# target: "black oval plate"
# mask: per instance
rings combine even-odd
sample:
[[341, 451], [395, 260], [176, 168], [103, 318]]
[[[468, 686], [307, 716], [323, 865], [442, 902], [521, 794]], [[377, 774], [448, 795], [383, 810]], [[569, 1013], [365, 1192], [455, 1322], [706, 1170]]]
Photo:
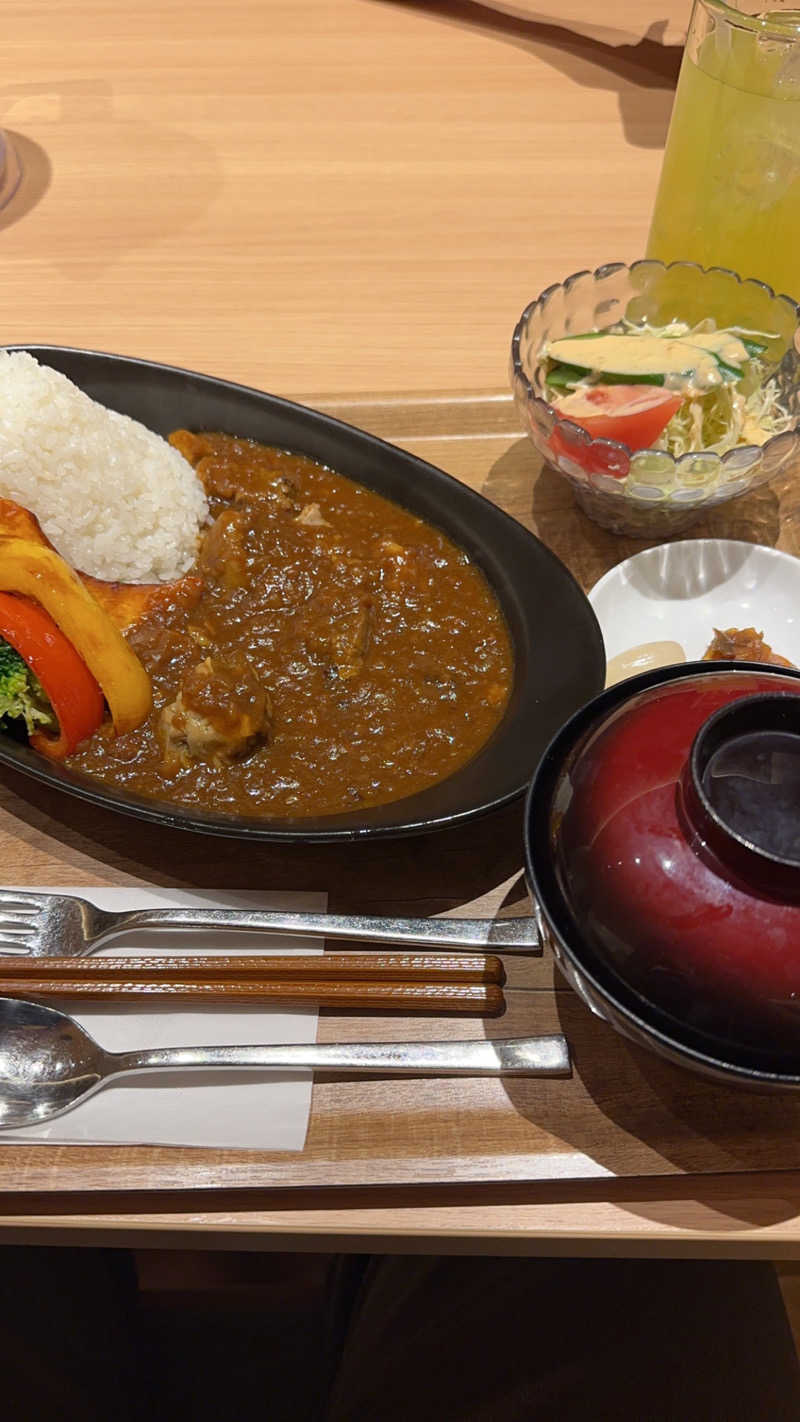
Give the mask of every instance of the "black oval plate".
[[415, 795], [377, 807], [337, 815], [289, 820], [208, 814], [108, 788], [82, 774], [47, 761], [28, 748], [0, 735], [0, 762], [90, 803], [164, 825], [217, 835], [283, 842], [313, 843], [406, 835], [447, 827], [495, 809], [522, 795], [552, 734], [585, 702], [602, 689], [606, 670], [602, 635], [590, 604], [566, 568], [538, 539], [484, 498], [440, 470], [364, 432], [318, 412], [247, 387], [157, 363], [71, 348], [34, 345], [1, 348], [30, 351], [39, 361], [59, 371], [101, 404], [130, 416], [164, 436], [179, 427], [225, 431], [306, 455], [399, 503], [446, 532], [481, 567], [498, 596], [510, 628], [515, 658], [514, 686], [506, 714], [490, 740], [472, 760], [447, 779]]

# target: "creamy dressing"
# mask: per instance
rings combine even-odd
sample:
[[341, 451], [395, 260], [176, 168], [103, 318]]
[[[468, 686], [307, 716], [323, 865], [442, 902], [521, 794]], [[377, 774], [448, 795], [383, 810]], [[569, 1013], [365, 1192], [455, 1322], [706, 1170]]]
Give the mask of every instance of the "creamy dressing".
[[[558, 412], [580, 424], [582, 419], [593, 418], [606, 413], [602, 403], [598, 403], [597, 388], [587, 383], [577, 387], [572, 393], [559, 399], [557, 403]], [[639, 414], [653, 407], [663, 404], [664, 398], [663, 387], [642, 385], [630, 387], [630, 397], [623, 402], [613, 406], [613, 417], [618, 418]], [[622, 392], [625, 387], [616, 386], [617, 391]]]
[[635, 377], [663, 376], [663, 386], [674, 391], [691, 395], [707, 391], [722, 384], [726, 374], [719, 361], [732, 368], [730, 373], [737, 376], [749, 358], [747, 349], [737, 336], [725, 330], [665, 338], [644, 332], [637, 334], [600, 334], [595, 337], [567, 337], [554, 341], [547, 347], [546, 354], [550, 359], [579, 367], [593, 373]]
[[740, 338], [726, 329], [705, 333], [695, 333], [685, 338], [687, 343], [704, 349], [716, 355], [726, 363], [734, 367], [739, 368], [748, 360], [749, 356], [747, 349]]

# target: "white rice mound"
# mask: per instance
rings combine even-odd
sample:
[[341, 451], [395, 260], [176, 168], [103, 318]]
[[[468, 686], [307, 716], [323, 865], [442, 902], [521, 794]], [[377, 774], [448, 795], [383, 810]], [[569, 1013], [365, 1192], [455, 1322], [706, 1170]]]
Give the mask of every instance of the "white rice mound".
[[65, 377], [23, 352], [0, 352], [0, 494], [32, 511], [58, 552], [76, 569], [104, 580], [130, 582], [169, 582], [186, 572], [196, 558], [199, 530], [209, 515], [204, 489], [192, 466], [166, 441], [136, 421], [97, 404]]

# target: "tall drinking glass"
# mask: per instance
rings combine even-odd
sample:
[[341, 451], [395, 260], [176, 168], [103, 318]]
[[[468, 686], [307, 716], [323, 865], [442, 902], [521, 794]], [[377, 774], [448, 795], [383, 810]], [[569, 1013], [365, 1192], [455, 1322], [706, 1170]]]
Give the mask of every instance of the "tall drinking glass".
[[755, 277], [800, 301], [800, 12], [773, 0], [770, 11], [756, 15], [717, 0], [695, 0], [677, 90], [646, 255], [666, 261], [687, 259], [708, 266], [726, 266], [744, 277]]

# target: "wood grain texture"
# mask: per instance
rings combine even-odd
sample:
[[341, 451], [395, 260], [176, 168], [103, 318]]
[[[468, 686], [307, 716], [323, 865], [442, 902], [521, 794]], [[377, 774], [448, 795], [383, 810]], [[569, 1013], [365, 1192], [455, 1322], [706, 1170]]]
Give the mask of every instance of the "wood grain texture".
[[327, 953], [323, 955], [176, 955], [164, 957], [154, 953], [139, 957], [27, 957], [22, 953], [0, 957], [0, 986], [11, 978], [23, 981], [82, 979], [87, 982], [108, 981], [152, 981], [162, 978], [172, 983], [225, 982], [259, 983], [334, 980], [340, 983], [352, 982], [495, 983], [504, 982], [503, 964], [496, 955], [420, 954], [388, 953], [381, 951], [374, 953]]
[[[73, 344], [158, 359], [250, 383], [277, 393], [481, 389], [504, 382], [514, 320], [538, 290], [578, 269], [643, 255], [680, 50], [651, 39], [619, 49], [571, 33], [562, 25], [512, 19], [477, 4], [378, 0], [195, 0], [139, 0], [134, 15], [103, 0], [8, 0], [4, 8], [0, 122], [16, 136], [26, 174], [21, 191], [0, 218], [3, 247], [3, 340]], [[603, 20], [623, 19], [633, 0], [611, 0]], [[688, 14], [687, 0], [666, 0], [680, 26]]]
[[118, 978], [92, 979], [85, 976], [31, 979], [10, 976], [0, 982], [0, 989], [5, 997], [59, 1004], [137, 1002], [141, 1005], [240, 1006], [269, 1008], [279, 1003], [286, 1008], [306, 1006], [367, 1013], [378, 1012], [470, 1014], [496, 1016], [505, 1010], [503, 990], [497, 986], [459, 983], [360, 982], [354, 981], [335, 982], [310, 979], [306, 981], [246, 982], [205, 978], [200, 981], [176, 981], [165, 978], [128, 978], [121, 974]]
[[0, 995], [49, 1003], [145, 1000], [149, 1002], [272, 1005], [313, 1004], [342, 1011], [386, 1011], [497, 1014], [504, 1010], [502, 961], [497, 957], [413, 955], [356, 953], [263, 957], [249, 956], [118, 957], [0, 957]]
[[[641, 545], [592, 528], [522, 436], [505, 385], [509, 337], [519, 311], [539, 289], [575, 270], [642, 255], [680, 52], [649, 39], [613, 49], [554, 25], [509, 18], [459, 0], [400, 5], [381, 0], [232, 0], [229, 5], [142, 0], [134, 14], [98, 0], [12, 0], [5, 10], [1, 121], [13, 131], [27, 173], [18, 197], [2, 214], [4, 340], [70, 343], [174, 362], [317, 403], [442, 465], [535, 529], [586, 585]], [[231, 1244], [247, 1247], [375, 1247], [574, 1252], [796, 1254], [800, 1248], [800, 1166], [795, 1102], [725, 1093], [630, 1049], [559, 987], [547, 959], [506, 959], [509, 1010], [491, 1029], [568, 1027], [576, 1049], [576, 1077], [523, 1097], [496, 1083], [469, 1083], [440, 1095], [420, 1083], [316, 1084], [308, 1151], [293, 1158], [187, 1151], [5, 1146], [0, 1150], [0, 1237]], [[304, 852], [213, 844], [95, 812], [4, 772], [0, 796], [0, 853], [7, 882], [59, 885], [138, 884], [329, 889], [332, 910], [513, 913], [523, 904], [520, 806], [440, 839], [428, 854], [415, 842]], [[797, 549], [798, 499], [790, 488], [769, 487], [714, 514], [696, 529]], [[461, 1024], [381, 1019], [376, 1033], [446, 1034]], [[361, 1018], [323, 1017], [323, 1039], [366, 1029]], [[627, 5], [610, 0], [601, 23], [624, 28]], [[669, 0], [671, 31], [683, 26], [689, 5]], [[381, 1192], [333, 1185], [380, 1179]], [[286, 1188], [301, 1167], [313, 1189]]]
[[0, 1217], [0, 1242], [77, 1243], [179, 1248], [318, 1251], [474, 1253], [585, 1256], [758, 1258], [793, 1259], [800, 1257], [800, 1182], [795, 1172], [661, 1179], [556, 1182], [358, 1191], [220, 1191], [205, 1196], [193, 1191], [146, 1194], [21, 1194], [5, 1196]]
[[[0, 1157], [0, 1181], [7, 1190], [98, 1192], [125, 1191], [210, 1192], [208, 1214], [218, 1191], [299, 1188], [326, 1189], [367, 1184], [409, 1189], [420, 1201], [420, 1233], [425, 1234], [425, 1209], [441, 1224], [443, 1209], [418, 1192], [482, 1183], [492, 1193], [518, 1182], [528, 1188], [624, 1188], [624, 1182], [671, 1176], [684, 1182], [684, 1197], [675, 1196], [657, 1238], [681, 1244], [673, 1228], [681, 1197], [688, 1204], [719, 1175], [771, 1182], [769, 1189], [784, 1189], [788, 1171], [800, 1171], [800, 1103], [791, 1098], [752, 1095], [703, 1082], [629, 1045], [591, 1015], [560, 982], [548, 957], [505, 958], [507, 1011], [493, 1023], [322, 1015], [319, 1040], [564, 1031], [572, 1045], [576, 1070], [572, 1082], [409, 1082], [316, 1080], [307, 1149], [299, 1156], [158, 1149], [7, 1147]], [[162, 831], [49, 796], [41, 788], [8, 775], [0, 796], [0, 850], [18, 883], [149, 883], [240, 887], [255, 883], [276, 888], [329, 888], [331, 910], [513, 914], [526, 911], [519, 805], [456, 833], [439, 835], [423, 855], [416, 841], [343, 850], [331, 845], [314, 851], [248, 848]], [[323, 394], [314, 403], [431, 459], [503, 506], [558, 550], [586, 586], [622, 556], [645, 545], [615, 538], [590, 524], [574, 505], [568, 487], [541, 462], [519, 431], [511, 399], [499, 392], [476, 399], [454, 397], [339, 400]], [[796, 494], [778, 484], [717, 512], [705, 531], [769, 542], [797, 551]], [[316, 1226], [343, 1232], [345, 1215], [311, 1209]], [[586, 1203], [586, 1233], [598, 1224], [596, 1192]], [[469, 1238], [478, 1216], [454, 1208]], [[397, 1223], [395, 1210], [373, 1207], [388, 1229]], [[417, 1204], [409, 1205], [401, 1232], [410, 1231]], [[263, 1228], [277, 1228], [267, 1209]]]

